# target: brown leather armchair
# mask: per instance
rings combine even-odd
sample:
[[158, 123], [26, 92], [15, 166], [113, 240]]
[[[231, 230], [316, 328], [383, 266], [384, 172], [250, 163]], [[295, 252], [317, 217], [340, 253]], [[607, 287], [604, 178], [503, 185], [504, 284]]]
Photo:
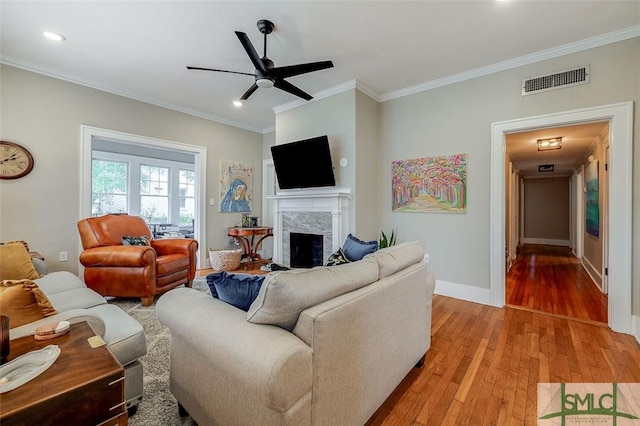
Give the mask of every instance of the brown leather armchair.
[[[79, 259], [84, 268], [84, 278], [86, 285], [103, 296], [128, 297], [140, 297], [143, 306], [149, 306], [153, 303], [154, 297], [182, 284], [190, 288], [196, 272], [196, 253], [198, 246], [197, 240], [187, 238], [154, 240], [147, 224], [141, 217], [136, 216], [108, 214], [100, 217], [81, 219], [77, 225], [84, 250], [80, 255]], [[150, 242], [150, 246], [129, 246], [121, 244], [124, 236], [133, 237], [145, 236]]]

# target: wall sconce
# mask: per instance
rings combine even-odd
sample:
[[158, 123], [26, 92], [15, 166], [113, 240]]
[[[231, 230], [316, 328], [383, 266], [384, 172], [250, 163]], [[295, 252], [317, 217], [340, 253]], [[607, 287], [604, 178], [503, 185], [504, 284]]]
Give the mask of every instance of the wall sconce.
[[538, 139], [537, 142], [538, 147], [538, 151], [542, 151], [560, 149], [562, 146], [562, 137], [554, 137], [556, 138], [542, 139]]
[[593, 155], [589, 155], [588, 158], [588, 162], [590, 163], [594, 160], [594, 156]]

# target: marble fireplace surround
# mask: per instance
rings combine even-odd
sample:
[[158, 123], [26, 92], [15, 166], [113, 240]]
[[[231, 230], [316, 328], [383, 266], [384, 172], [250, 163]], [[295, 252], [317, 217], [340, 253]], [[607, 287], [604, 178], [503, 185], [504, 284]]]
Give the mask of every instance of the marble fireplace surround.
[[340, 247], [350, 232], [349, 213], [351, 194], [351, 188], [330, 187], [287, 191], [279, 191], [276, 195], [267, 197], [274, 202], [274, 220], [273, 231], [274, 235], [273, 258], [274, 262], [281, 265], [290, 266], [290, 232], [315, 234], [323, 236], [323, 264], [326, 263], [327, 258]]

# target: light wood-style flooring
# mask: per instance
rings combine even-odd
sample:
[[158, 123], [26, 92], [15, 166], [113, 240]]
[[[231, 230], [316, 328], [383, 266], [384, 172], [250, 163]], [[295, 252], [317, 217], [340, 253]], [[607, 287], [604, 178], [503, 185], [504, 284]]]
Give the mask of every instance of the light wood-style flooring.
[[[613, 332], [604, 324], [588, 321], [571, 319], [567, 315], [582, 311], [569, 302], [566, 292], [559, 287], [559, 282], [569, 281], [572, 274], [579, 275], [573, 261], [550, 253], [527, 254], [523, 251], [522, 262], [515, 265], [508, 282], [513, 286], [520, 282], [530, 286], [526, 298], [523, 291], [520, 300], [531, 300], [532, 294], [542, 293], [549, 301], [526, 307], [532, 309], [556, 305], [565, 307], [550, 314], [512, 307], [499, 308], [433, 295], [432, 340], [423, 368], [414, 368], [369, 421], [366, 426], [443, 425], [536, 425], [537, 384], [552, 382], [640, 382], [640, 344], [631, 336]], [[547, 291], [537, 290], [535, 276], [551, 288]], [[577, 288], [595, 286], [583, 276]], [[210, 269], [198, 271], [199, 277], [214, 272]], [[507, 288], [515, 298], [519, 293], [516, 288]], [[242, 269], [234, 272], [258, 272]], [[536, 269], [545, 265], [550, 270]], [[533, 261], [536, 268], [530, 270]]]
[[507, 305], [590, 321], [607, 323], [608, 300], [606, 295], [601, 292], [568, 247], [529, 244], [519, 246], [517, 258], [511, 269], [506, 273], [506, 301]]
[[547, 314], [511, 308], [497, 308], [435, 295], [433, 301], [432, 342], [422, 369], [414, 368], [367, 424], [369, 426], [388, 425], [536, 425], [537, 384], [565, 382], [640, 382], [640, 346], [633, 336], [613, 332], [606, 326]]

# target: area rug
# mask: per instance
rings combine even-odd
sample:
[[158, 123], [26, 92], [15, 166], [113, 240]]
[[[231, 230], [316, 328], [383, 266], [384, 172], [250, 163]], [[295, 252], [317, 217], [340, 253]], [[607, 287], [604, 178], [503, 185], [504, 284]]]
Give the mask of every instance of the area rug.
[[[192, 426], [197, 424], [189, 416], [182, 418], [178, 415], [177, 402], [169, 390], [169, 360], [170, 338], [169, 330], [157, 320], [155, 309], [155, 302], [152, 306], [146, 307], [141, 306], [140, 299], [121, 299], [117, 298], [109, 300], [109, 303], [118, 306], [138, 321], [143, 327], [146, 336], [147, 348], [147, 353], [141, 360], [143, 367], [143, 397], [136, 414], [129, 418], [129, 426]], [[193, 288], [210, 294], [206, 281], [204, 277], [199, 277], [194, 280]]]

